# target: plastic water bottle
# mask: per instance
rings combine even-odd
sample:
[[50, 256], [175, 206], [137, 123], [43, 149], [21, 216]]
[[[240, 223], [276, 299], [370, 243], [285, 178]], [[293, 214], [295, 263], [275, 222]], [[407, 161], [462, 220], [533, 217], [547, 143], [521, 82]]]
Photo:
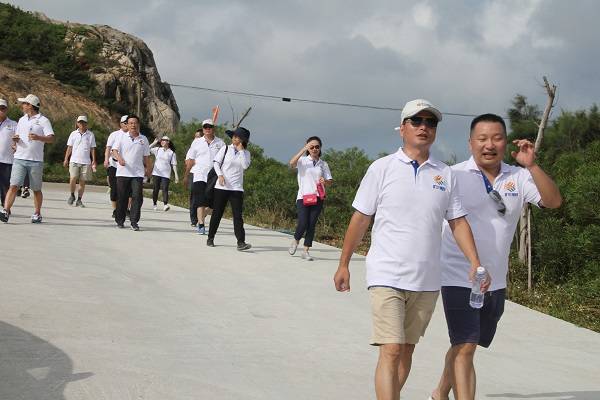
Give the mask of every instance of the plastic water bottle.
[[477, 269], [470, 296], [470, 306], [477, 309], [482, 308], [484, 301], [484, 295], [481, 291], [481, 283], [485, 280], [486, 276], [486, 271], [484, 267], [480, 266]]

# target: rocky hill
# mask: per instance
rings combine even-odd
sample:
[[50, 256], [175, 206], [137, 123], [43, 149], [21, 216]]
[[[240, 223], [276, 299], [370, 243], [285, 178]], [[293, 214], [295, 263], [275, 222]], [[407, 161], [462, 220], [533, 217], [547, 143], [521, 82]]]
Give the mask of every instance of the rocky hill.
[[[44, 113], [55, 119], [73, 118], [80, 113], [90, 114], [98, 123], [114, 126], [120, 114], [139, 113], [145, 126], [156, 135], [175, 132], [180, 118], [176, 101], [168, 84], [162, 82], [152, 53], [144, 42], [138, 38], [105, 25], [89, 25], [51, 20], [39, 13], [29, 13], [8, 5], [0, 4], [0, 36], [9, 37], [14, 42], [0, 46], [0, 95], [11, 102], [28, 93], [34, 93], [40, 97]], [[37, 54], [19, 53], [16, 48], [23, 48], [23, 43], [34, 48], [36, 39], [48, 47], [47, 54]], [[27, 37], [27, 24], [42, 30], [38, 35]]]

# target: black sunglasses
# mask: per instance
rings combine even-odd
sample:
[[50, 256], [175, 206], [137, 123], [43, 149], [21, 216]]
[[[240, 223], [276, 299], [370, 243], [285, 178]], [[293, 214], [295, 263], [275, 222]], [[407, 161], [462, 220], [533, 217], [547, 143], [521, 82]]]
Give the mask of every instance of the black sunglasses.
[[204, 125], [203, 128], [206, 129], [212, 129], [215, 127], [212, 125]]
[[414, 117], [406, 118], [405, 121], [409, 121], [412, 126], [414, 127], [418, 127], [422, 124], [426, 124], [424, 125], [429, 128], [433, 128], [437, 127], [438, 121], [437, 119], [433, 118], [429, 118], [413, 116]]
[[309, 150], [316, 150], [314, 149], [318, 150], [320, 149], [320, 145], [314, 145], [316, 146], [311, 146], [310, 145]]
[[506, 206], [502, 199], [502, 198], [498, 191], [494, 190], [489, 191], [489, 195], [497, 204], [497, 208], [498, 212], [502, 215], [505, 215], [506, 210]]

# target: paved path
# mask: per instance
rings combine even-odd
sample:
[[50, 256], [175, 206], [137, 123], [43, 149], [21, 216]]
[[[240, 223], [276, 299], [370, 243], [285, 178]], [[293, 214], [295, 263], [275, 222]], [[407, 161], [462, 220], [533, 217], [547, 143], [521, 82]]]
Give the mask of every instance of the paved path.
[[[237, 253], [231, 225], [226, 220], [216, 238], [217, 248], [206, 248], [204, 238], [190, 231], [186, 210], [177, 209], [164, 213], [150, 210], [150, 201], [145, 202], [139, 232], [115, 229], [104, 189], [85, 194], [85, 209], [66, 206], [66, 186], [46, 184], [43, 225], [30, 224], [32, 199], [18, 200], [9, 224], [0, 226], [1, 274], [0, 307], [0, 400], [117, 399], [153, 400], [206, 399], [374, 399], [372, 378], [377, 352], [367, 344], [370, 333], [369, 303], [364, 285], [364, 258], [354, 258], [351, 294], [336, 294], [331, 283], [339, 250], [319, 244], [314, 247], [315, 262], [305, 262], [286, 253], [290, 236], [247, 226], [248, 241], [255, 245], [250, 253]], [[509, 302], [492, 349], [477, 352], [479, 399], [600, 399], [600, 335]], [[425, 399], [438, 379], [448, 342], [442, 310], [438, 307], [426, 336], [417, 348], [413, 369], [403, 393], [403, 399]]]

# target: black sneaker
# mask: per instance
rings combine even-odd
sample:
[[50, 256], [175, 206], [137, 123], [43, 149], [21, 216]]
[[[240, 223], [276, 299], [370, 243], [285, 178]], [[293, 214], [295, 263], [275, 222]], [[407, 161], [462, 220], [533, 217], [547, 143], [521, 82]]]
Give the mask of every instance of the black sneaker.
[[73, 205], [74, 201], [75, 203], [75, 198], [74, 194], [73, 195], [72, 193], [67, 201], [68, 205]]
[[116, 219], [116, 210], [117, 209], [113, 210], [112, 215], [113, 220], [115, 217]]
[[120, 229], [123, 229], [124, 228], [124, 224], [122, 223], [117, 223], [117, 227]]
[[31, 195], [30, 194], [29, 188], [24, 188], [22, 193], [21, 196], [23, 198], [27, 198]]
[[214, 240], [210, 238], [208, 238], [206, 243], [208, 247], [215, 247]]
[[21, 197], [22, 193], [22, 190], [20, 186], [19, 189], [17, 191], [16, 195], [17, 197]]
[[238, 243], [237, 248], [238, 251], [243, 251], [248, 250], [252, 247], [251, 244], [243, 242], [242, 243]]
[[8, 222], [10, 214], [10, 212], [5, 209], [2, 209], [0, 212], [0, 221], [6, 223]]
[[140, 229], [137, 223], [131, 223], [131, 229], [134, 231], [139, 231]]
[[76, 203], [76, 207], [86, 208], [85, 207], [85, 205], [83, 204], [81, 199], [78, 199]]

